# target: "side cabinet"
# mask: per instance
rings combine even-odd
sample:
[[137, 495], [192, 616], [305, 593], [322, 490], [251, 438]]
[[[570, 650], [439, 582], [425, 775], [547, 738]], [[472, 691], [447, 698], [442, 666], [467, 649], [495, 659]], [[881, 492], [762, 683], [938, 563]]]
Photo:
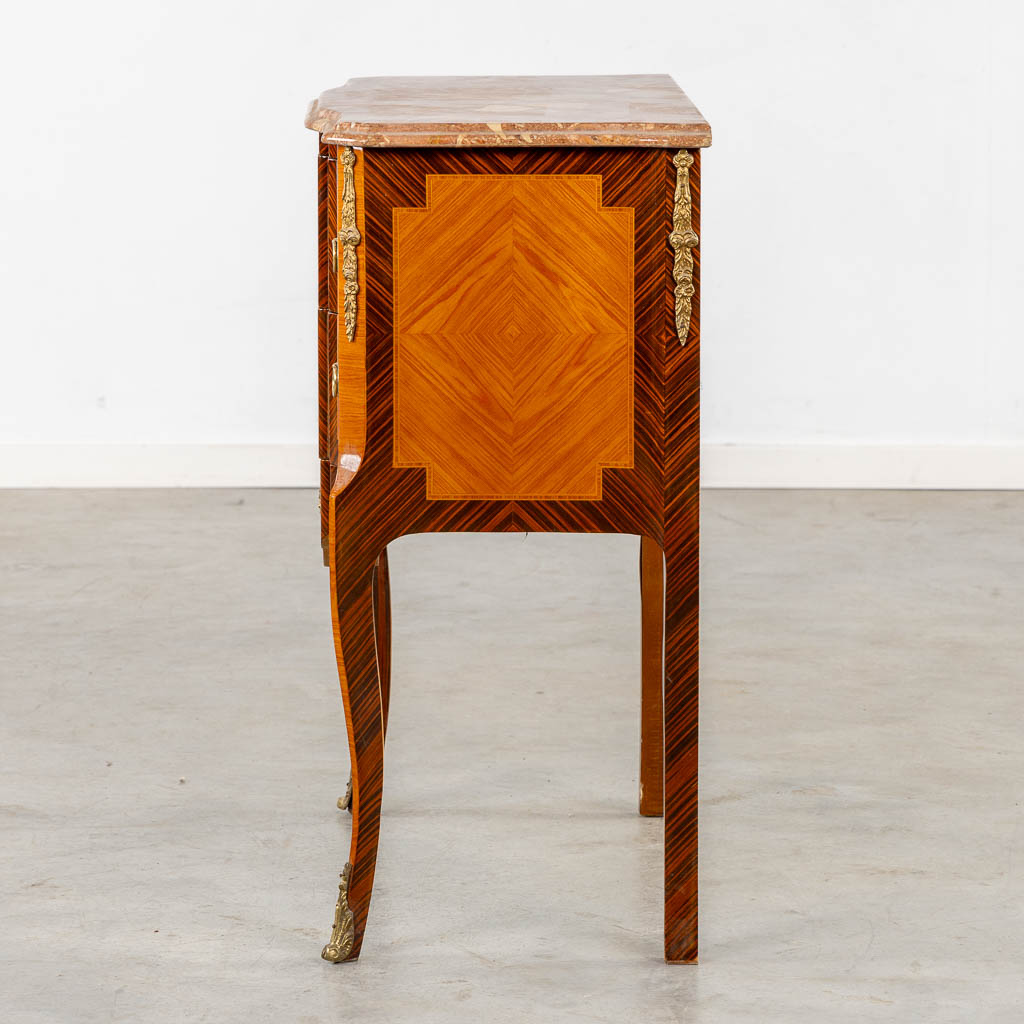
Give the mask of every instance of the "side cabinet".
[[678, 87], [663, 75], [575, 79], [357, 79], [315, 101], [306, 124], [320, 132], [318, 369], [321, 544], [330, 579], [334, 635], [353, 772], [348, 795], [353, 831], [325, 960], [354, 960], [362, 948], [375, 869], [391, 679], [387, 544], [408, 533], [486, 531], [624, 533], [639, 537], [642, 635], [640, 814], [665, 816], [665, 957], [672, 962], [694, 962], [697, 955], [697, 694], [698, 668], [700, 149], [711, 141], [707, 124]]

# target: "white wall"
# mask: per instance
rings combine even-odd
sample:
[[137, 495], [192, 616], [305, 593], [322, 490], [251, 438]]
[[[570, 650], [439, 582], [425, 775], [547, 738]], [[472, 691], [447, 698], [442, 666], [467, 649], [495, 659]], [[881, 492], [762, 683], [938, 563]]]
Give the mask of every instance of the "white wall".
[[8, 10], [0, 53], [0, 281], [0, 484], [253, 482], [290, 483], [315, 481], [315, 136], [301, 126], [308, 99], [351, 76], [378, 74], [671, 72], [713, 124], [715, 146], [705, 155], [703, 194], [704, 421], [707, 483], [1024, 486], [1023, 181], [1021, 8], [1008, 2], [861, 0], [770, 3], [759, 0], [480, 3], [312, 2], [59, 2]]

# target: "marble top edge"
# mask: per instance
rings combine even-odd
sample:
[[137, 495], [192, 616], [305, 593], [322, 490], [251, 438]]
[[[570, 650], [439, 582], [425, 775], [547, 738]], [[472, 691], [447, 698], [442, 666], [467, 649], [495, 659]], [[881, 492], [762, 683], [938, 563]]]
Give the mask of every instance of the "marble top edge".
[[350, 79], [344, 86], [326, 91], [309, 105], [305, 126], [320, 133], [326, 143], [359, 146], [465, 146], [596, 145], [705, 147], [711, 143], [710, 125], [669, 75], [569, 76], [384, 77]]

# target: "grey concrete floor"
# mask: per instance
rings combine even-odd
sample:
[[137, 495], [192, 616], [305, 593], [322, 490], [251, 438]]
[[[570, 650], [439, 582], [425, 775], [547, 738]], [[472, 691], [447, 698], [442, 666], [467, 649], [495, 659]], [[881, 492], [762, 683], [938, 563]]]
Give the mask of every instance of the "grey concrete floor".
[[1024, 1019], [1024, 836], [1021, 797], [1024, 774], [1024, 493], [712, 492], [704, 494], [701, 806], [702, 964], [670, 967], [661, 962], [661, 821], [636, 816], [640, 616], [634, 538], [531, 535], [409, 537], [393, 545], [394, 682], [378, 875], [362, 961], [333, 967], [321, 961], [351, 819], [334, 808], [349, 769], [313, 494], [293, 491], [68, 492], [0, 492], [0, 1018], [4, 1021], [418, 1022], [1017, 1022]]

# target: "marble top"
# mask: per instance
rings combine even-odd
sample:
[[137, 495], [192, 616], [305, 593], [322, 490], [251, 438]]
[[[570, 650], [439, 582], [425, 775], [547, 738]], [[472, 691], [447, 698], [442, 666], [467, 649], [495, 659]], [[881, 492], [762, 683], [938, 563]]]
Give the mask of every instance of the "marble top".
[[363, 147], [440, 146], [636, 146], [692, 148], [711, 145], [710, 125], [669, 75], [600, 76], [371, 77], [350, 79], [344, 86], [323, 92], [310, 106], [305, 123], [329, 144]]

